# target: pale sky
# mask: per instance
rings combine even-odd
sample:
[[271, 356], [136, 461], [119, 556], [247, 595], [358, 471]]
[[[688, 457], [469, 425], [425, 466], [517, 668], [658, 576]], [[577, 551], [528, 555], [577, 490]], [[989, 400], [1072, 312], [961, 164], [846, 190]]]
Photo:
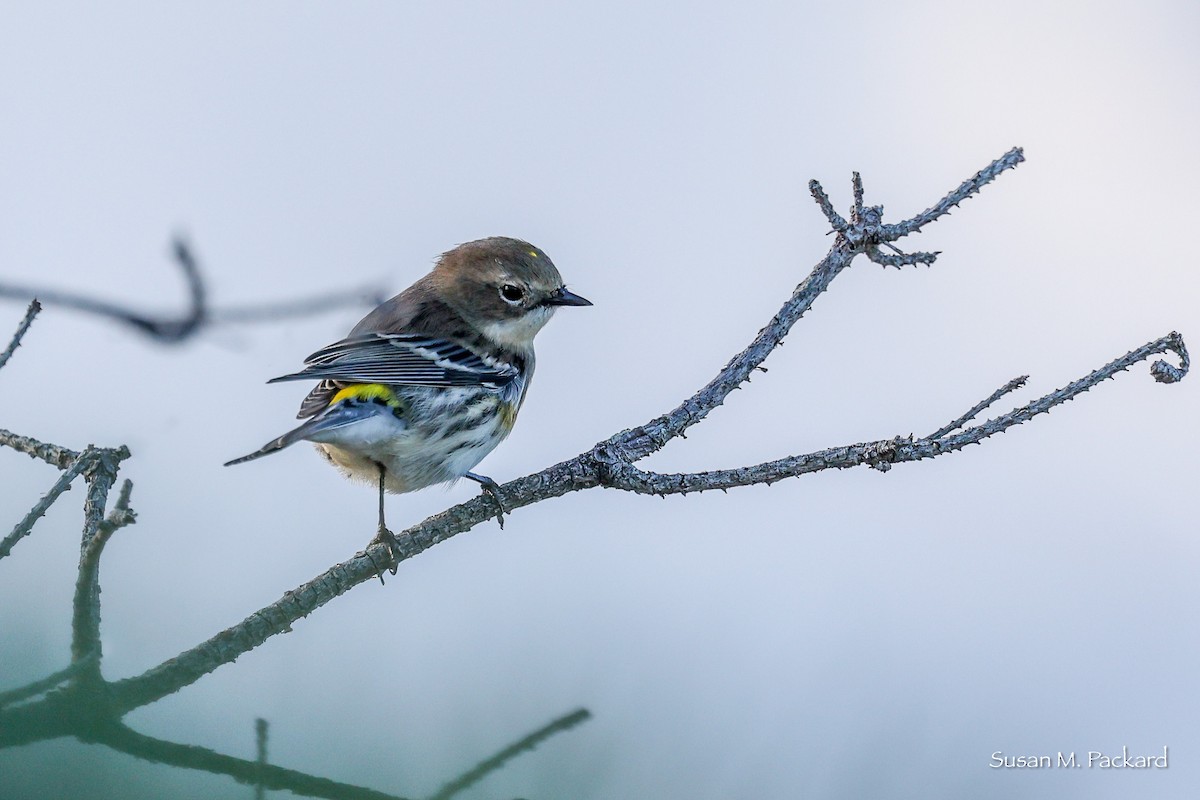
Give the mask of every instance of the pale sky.
[[[892, 222], [915, 213], [1016, 144], [1028, 160], [908, 245], [943, 252], [935, 267], [887, 271], [862, 260], [833, 284], [750, 385], [644, 467], [672, 471], [730, 467], [841, 444], [935, 430], [1017, 374], [1033, 376], [1000, 414], [1172, 330], [1200, 336], [1200, 294], [1189, 233], [1197, 216], [1200, 5], [1013, 2], [674, 4], [302, 3], [20, 4], [0, 21], [0, 281], [68, 288], [166, 313], [184, 298], [167, 246], [175, 231], [191, 237], [219, 307], [381, 282], [399, 292], [453, 244], [493, 234], [523, 237], [543, 248], [593, 308], [562, 311], [538, 337], [538, 372], [514, 434], [477, 469], [503, 484], [673, 408], [744, 347], [830, 246], [806, 185], [817, 177], [844, 212], [854, 169]], [[253, 652], [128, 720], [139, 731], [252, 758], [254, 717], [270, 720], [272, 763], [407, 796], [420, 795], [517, 737], [580, 705], [595, 714], [462, 796], [468, 798], [1192, 798], [1199, 781], [1196, 473], [1198, 376], [1163, 387], [1140, 365], [1053, 413], [966, 452], [890, 470], [823, 473], [764, 487], [666, 500], [594, 490], [516, 511], [504, 531], [486, 524], [404, 564], [388, 585], [364, 584]], [[365, 308], [275, 324], [218, 328], [179, 348], [160, 347], [109, 323], [48, 307], [0, 378], [0, 427], [72, 447], [128, 444], [138, 523], [116, 535], [103, 560], [105, 676], [131, 676], [212, 635], [360, 549], [373, 535], [375, 499], [303, 446], [232, 470], [220, 465], [288, 429], [307, 386], [264, 384], [347, 332]], [[0, 690], [65, 665], [83, 492], [77, 486], [0, 567]], [[151, 766], [93, 746], [59, 741], [0, 753], [0, 775], [23, 797], [249, 796], [231, 780]], [[989, 769], [991, 755], [1121, 752], [1171, 752], [1170, 768], [1159, 771]], [[52, 468], [0, 451], [0, 533], [5, 533], [56, 480]], [[398, 530], [476, 493], [473, 483], [388, 498], [389, 519]], [[0, 301], [3, 342], [25, 309]]]

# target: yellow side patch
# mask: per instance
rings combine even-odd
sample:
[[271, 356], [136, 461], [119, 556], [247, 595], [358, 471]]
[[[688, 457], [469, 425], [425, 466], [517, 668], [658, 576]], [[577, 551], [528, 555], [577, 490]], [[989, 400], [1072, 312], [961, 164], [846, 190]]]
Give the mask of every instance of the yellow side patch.
[[355, 399], [365, 401], [383, 400], [390, 408], [399, 408], [401, 404], [399, 400], [390, 388], [381, 384], [355, 384], [343, 388], [335, 394], [331, 401], [330, 406], [347, 399]]
[[512, 403], [503, 403], [499, 406], [499, 410], [501, 427], [505, 434], [511, 431], [515, 424], [519, 408], [518, 404]]

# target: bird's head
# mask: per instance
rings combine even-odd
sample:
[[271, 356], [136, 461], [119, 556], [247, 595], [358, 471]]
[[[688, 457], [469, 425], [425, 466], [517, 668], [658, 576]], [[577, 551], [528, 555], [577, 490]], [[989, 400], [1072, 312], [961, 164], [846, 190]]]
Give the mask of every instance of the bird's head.
[[559, 306], [591, 306], [591, 302], [567, 290], [557, 268], [542, 250], [524, 241], [502, 237], [494, 237], [462, 244], [442, 255], [432, 273], [433, 284], [444, 301], [453, 307], [470, 323], [499, 345], [518, 350], [530, 349], [535, 336]]

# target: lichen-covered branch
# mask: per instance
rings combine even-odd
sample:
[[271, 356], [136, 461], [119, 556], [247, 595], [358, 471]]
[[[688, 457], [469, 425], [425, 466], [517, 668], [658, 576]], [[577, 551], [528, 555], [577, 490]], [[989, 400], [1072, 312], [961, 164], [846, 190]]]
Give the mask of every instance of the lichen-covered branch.
[[66, 470], [80, 457], [80, 453], [57, 445], [41, 442], [31, 437], [19, 435], [4, 429], [0, 429], [0, 446], [5, 446], [45, 462], [60, 469]]
[[65, 491], [69, 490], [72, 482], [91, 464], [94, 451], [91, 447], [76, 457], [51, 488], [33, 507], [28, 513], [0, 543], [0, 560], [8, 555], [16, 543], [31, 533], [33, 527], [41, 517], [43, 517], [50, 507]]
[[[101, 653], [99, 564], [103, 548], [114, 531], [120, 526], [109, 520], [105, 514], [109, 492], [116, 481], [120, 462], [130, 457], [129, 449], [123, 447], [114, 449], [88, 449], [95, 454], [86, 473], [88, 491], [84, 506], [84, 524], [78, 573], [73, 608], [72, 639], [72, 660], [77, 661]], [[128, 489], [123, 489], [118, 505], [124, 504], [124, 508], [115, 508], [113, 513], [128, 512]], [[91, 677], [99, 679], [99, 660]]]
[[926, 225], [945, 215], [978, 192], [983, 186], [994, 180], [1004, 171], [1013, 168], [1025, 160], [1022, 147], [1014, 147], [998, 159], [965, 181], [931, 207], [909, 219], [897, 224], [884, 226], [885, 241], [893, 241], [919, 231]]
[[[673, 411], [646, 424], [614, 436], [602, 444], [615, 460], [632, 463], [656, 451], [705, 417], [712, 409], [720, 405], [732, 390], [745, 382], [748, 377], [782, 341], [791, 328], [856, 256], [869, 246], [898, 239], [902, 234], [883, 236], [883, 231], [891, 229], [881, 223], [882, 206], [875, 206], [858, 211], [861, 201], [857, 199], [853, 224], [849, 224], [835, 213], [821, 185], [816, 180], [809, 182], [812, 194], [838, 234], [834, 247], [797, 288], [773, 319], [759, 333], [749, 346], [730, 361], [711, 382]], [[959, 186], [935, 207], [959, 202], [977, 192], [1003, 172], [1024, 161], [1020, 148], [1015, 148]], [[914, 218], [891, 228], [914, 227]]]
[[[499, 487], [507, 511], [596, 486], [661, 496], [766, 483], [827, 469], [867, 465], [886, 472], [893, 464], [941, 456], [974, 444], [1053, 409], [1134, 364], [1157, 354], [1172, 352], [1180, 359], [1178, 367], [1160, 359], [1150, 366], [1156, 381], [1180, 381], [1190, 367], [1183, 340], [1176, 332], [1152, 341], [1058, 390], [991, 420], [964, 428], [982, 412], [1025, 381], [1017, 378], [926, 438], [904, 437], [835, 447], [746, 467], [669, 475], [640, 470], [635, 464], [683, 435], [748, 380], [831, 283], [859, 254], [884, 265], [932, 264], [938, 253], [904, 253], [892, 243], [932, 222], [1024, 159], [1017, 147], [976, 174], [929, 209], [899, 224], [883, 223], [883, 206], [865, 206], [861, 176], [854, 175], [849, 222], [839, 214], [818, 182], [809, 184], [814, 199], [837, 235], [831, 249], [745, 349], [733, 357], [710, 382], [670, 412], [605, 439], [579, 455]], [[273, 788], [295, 788], [259, 781], [269, 765], [237, 759], [136, 734], [119, 724], [121, 715], [171, 694], [256, 647], [351, 588], [376, 576], [381, 564], [391, 567], [494, 517], [493, 500], [485, 495], [445, 510], [398, 534], [396, 546], [373, 544], [206, 641], [134, 677], [109, 683], [99, 677], [99, 590], [96, 576], [101, 548], [111, 531], [133, 519], [128, 506], [128, 484], [108, 517], [104, 516], [105, 499], [115, 480], [120, 451], [107, 451], [108, 465], [83, 472], [90, 486], [78, 588], [73, 653], [77, 659], [96, 658], [96, 672], [84, 672], [98, 682], [101, 711], [80, 715], [77, 675], [64, 688], [52, 683], [42, 699], [0, 710], [0, 747], [63, 735], [82, 735], [157, 761], [208, 769]], [[68, 470], [80, 454], [0, 430], [0, 443]], [[508, 748], [442, 789], [439, 797], [447, 797], [510, 756]], [[517, 742], [513, 754], [533, 745]]]
[[1002, 397], [1024, 386], [1029, 378], [1028, 374], [1013, 379], [1008, 382], [982, 401], [974, 406], [961, 416], [929, 435], [927, 439], [938, 439], [960, 428]]
[[[505, 507], [510, 511], [568, 493], [599, 486], [668, 494], [762, 483], [819, 470], [867, 464], [885, 470], [895, 462], [937, 456], [963, 447], [1045, 411], [1079, 393], [1121, 369], [1156, 352], [1176, 351], [1182, 361], [1179, 369], [1159, 361], [1152, 369], [1155, 375], [1182, 374], [1187, 368], [1187, 355], [1177, 334], [1151, 343], [1032, 405], [960, 434], [915, 442], [901, 439], [847, 446], [719, 473], [699, 473], [695, 476], [654, 476], [632, 466], [696, 424], [747, 379], [855, 255], [863, 251], [881, 225], [872, 206], [837, 236], [834, 246], [745, 350], [734, 357], [707, 386], [669, 413], [601, 442], [583, 454], [501, 486]], [[255, 647], [359, 583], [374, 578], [381, 563], [392, 566], [492, 517], [491, 500], [482, 496], [431, 517], [401, 533], [395, 551], [378, 544], [333, 567], [207, 641], [141, 674], [112, 684], [112, 698], [118, 708], [129, 710], [164, 697]], [[945, 198], [935, 209], [965, 198], [1023, 159], [1016, 149], [983, 170]], [[814, 189], [819, 206], [825, 194]]]
[[1186, 351], [1178, 334], [1172, 333], [1135, 350], [1080, 379], [1033, 402], [987, 422], [967, 429], [956, 435], [948, 435], [996, 399], [1019, 385], [1023, 378], [1012, 381], [983, 403], [929, 437], [918, 439], [906, 437], [842, 446], [735, 469], [690, 473], [661, 474], [641, 470], [628, 463], [610, 465], [607, 486], [632, 492], [664, 496], [771, 483], [787, 478], [832, 468], [841, 469], [865, 465], [886, 471], [894, 464], [931, 458], [958, 450], [1013, 427], [1070, 400], [1132, 365], [1153, 355], [1173, 351], [1186, 360]]
[[101, 524], [99, 531], [107, 536], [119, 529], [135, 522], [138, 517], [130, 506], [131, 493], [133, 484], [131, 480], [126, 479], [123, 483], [118, 495], [118, 499], [113, 508]]

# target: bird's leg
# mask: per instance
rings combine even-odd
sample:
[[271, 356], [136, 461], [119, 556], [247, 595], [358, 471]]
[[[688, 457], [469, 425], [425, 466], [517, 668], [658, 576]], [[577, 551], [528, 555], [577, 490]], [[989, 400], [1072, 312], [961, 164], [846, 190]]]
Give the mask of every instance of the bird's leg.
[[[386, 527], [384, 499], [386, 470], [382, 464], [377, 464], [379, 476], [378, 484], [379, 488], [378, 527], [377, 533], [368, 546], [379, 543], [385, 546], [394, 562], [399, 556], [401, 552], [399, 543], [394, 534]], [[368, 557], [377, 568], [377, 573], [382, 585], [383, 581], [382, 570], [370, 555], [368, 550]], [[398, 563], [393, 563], [389, 568], [390, 574], [395, 575], [398, 568]]]
[[467, 472], [462, 476], [480, 484], [484, 492], [490, 495], [496, 503], [498, 510], [496, 518], [502, 530], [504, 526], [504, 516], [505, 508], [502, 502], [498, 485], [494, 480], [489, 477], [469, 472]]

